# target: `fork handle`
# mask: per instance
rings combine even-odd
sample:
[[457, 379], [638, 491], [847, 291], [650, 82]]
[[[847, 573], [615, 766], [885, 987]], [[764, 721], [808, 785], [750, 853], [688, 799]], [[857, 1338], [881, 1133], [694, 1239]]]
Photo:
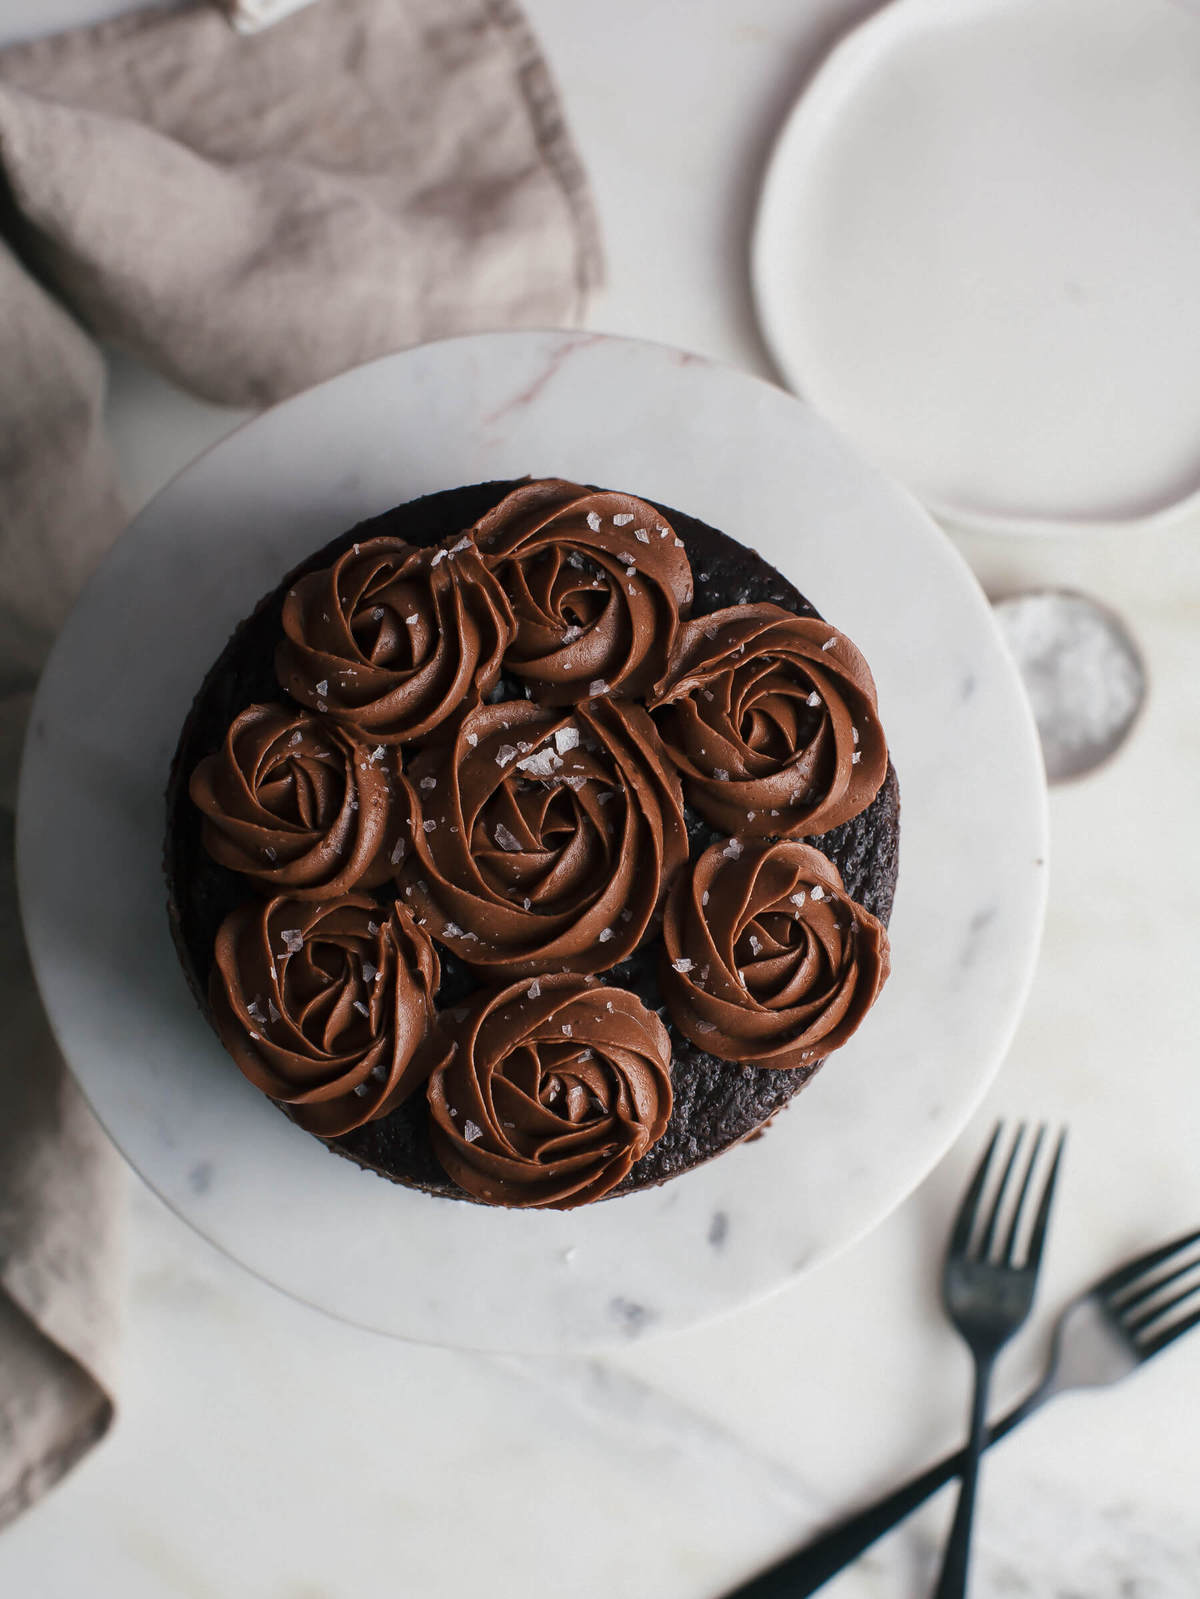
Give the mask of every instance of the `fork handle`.
[[933, 1594], [933, 1599], [965, 1599], [978, 1474], [986, 1436], [986, 1408], [995, 1356], [977, 1354], [969, 1435], [954, 1518], [944, 1552], [942, 1566]]
[[[814, 1539], [806, 1546], [728, 1595], [726, 1599], [807, 1599], [946, 1484], [961, 1475], [966, 1459], [966, 1449], [959, 1449], [887, 1495]], [[985, 1432], [984, 1447], [989, 1447], [1007, 1435], [1051, 1395], [1050, 1384], [1042, 1383]]]

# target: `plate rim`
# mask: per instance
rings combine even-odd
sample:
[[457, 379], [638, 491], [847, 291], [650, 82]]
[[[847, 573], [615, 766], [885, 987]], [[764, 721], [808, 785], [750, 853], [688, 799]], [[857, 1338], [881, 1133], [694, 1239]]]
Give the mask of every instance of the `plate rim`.
[[[882, 4], [847, 27], [817, 59], [792, 98], [771, 143], [760, 173], [748, 245], [748, 272], [756, 326], [773, 367], [786, 389], [824, 416], [799, 364], [789, 353], [771, 277], [775, 248], [772, 237], [789, 168], [803, 165], [795, 150], [804, 151], [804, 164], [811, 163], [822, 136], [810, 126], [829, 114], [828, 102], [852, 87], [871, 57], [920, 23], [921, 13], [936, 13], [944, 21], [948, 0], [883, 0]], [[971, 532], [1044, 538], [1071, 533], [1155, 532], [1193, 514], [1200, 503], [1200, 466], [1195, 486], [1138, 512], [1067, 514], [998, 511], [952, 497], [925, 492], [912, 480], [877, 465], [852, 433], [827, 418], [867, 460], [906, 488], [928, 513], [949, 526]], [[998, 0], [963, 0], [970, 4], [994, 9]], [[1200, 25], [1200, 13], [1185, 8], [1189, 17]]]

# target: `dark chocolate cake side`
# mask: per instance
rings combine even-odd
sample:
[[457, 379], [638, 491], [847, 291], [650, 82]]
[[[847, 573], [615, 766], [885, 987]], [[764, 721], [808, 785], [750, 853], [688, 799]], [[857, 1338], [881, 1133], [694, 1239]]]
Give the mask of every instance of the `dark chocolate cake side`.
[[[203, 681], [182, 731], [168, 782], [165, 863], [171, 931], [190, 985], [205, 1014], [215, 932], [228, 913], [250, 896], [245, 880], [213, 861], [202, 844], [200, 816], [188, 797], [188, 779], [201, 758], [219, 748], [230, 722], [249, 705], [280, 698], [274, 666], [284, 596], [299, 577], [328, 565], [353, 544], [386, 535], [428, 547], [469, 527], [517, 486], [511, 482], [493, 482], [444, 491], [395, 508], [340, 535], [290, 573], [241, 623]], [[794, 1070], [737, 1065], [704, 1053], [672, 1026], [658, 982], [659, 942], [653, 939], [601, 979], [631, 990], [662, 1015], [671, 1036], [674, 1107], [666, 1131], [613, 1193], [654, 1186], [709, 1159], [760, 1128], [806, 1084], [821, 1062]], [[684, 541], [695, 579], [694, 617], [732, 606], [767, 601], [803, 617], [820, 614], [800, 592], [754, 551], [681, 511], [657, 505]], [[890, 763], [884, 785], [865, 811], [823, 835], [808, 840], [838, 865], [847, 893], [886, 924], [891, 910], [898, 868], [899, 788]], [[432, 1150], [426, 1101], [419, 1093], [380, 1119], [325, 1142], [338, 1153], [399, 1183], [462, 1199], [471, 1198], [445, 1175]], [[451, 951], [443, 950], [439, 1006], [456, 1004], [477, 984]], [[692, 859], [721, 835], [689, 807], [685, 811]], [[523, 698], [522, 686], [502, 677], [501, 697]], [[391, 886], [375, 891], [384, 903], [394, 895]]]

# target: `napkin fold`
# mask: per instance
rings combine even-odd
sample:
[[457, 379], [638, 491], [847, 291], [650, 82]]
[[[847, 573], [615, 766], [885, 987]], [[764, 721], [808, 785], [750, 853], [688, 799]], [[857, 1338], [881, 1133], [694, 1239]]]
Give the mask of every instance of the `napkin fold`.
[[19, 934], [12, 875], [16, 756], [38, 671], [76, 593], [125, 522], [115, 467], [104, 436], [104, 343], [121, 348], [203, 398], [240, 407], [266, 405], [367, 359], [435, 337], [490, 328], [576, 324], [602, 267], [590, 197], [543, 58], [512, 0], [328, 0], [245, 37], [207, 4], [137, 14], [0, 53], [0, 1012], [6, 1019], [0, 1054], [0, 1526], [46, 1489], [108, 1428], [114, 1408], [123, 1168], [59, 1058], [42, 1013]]

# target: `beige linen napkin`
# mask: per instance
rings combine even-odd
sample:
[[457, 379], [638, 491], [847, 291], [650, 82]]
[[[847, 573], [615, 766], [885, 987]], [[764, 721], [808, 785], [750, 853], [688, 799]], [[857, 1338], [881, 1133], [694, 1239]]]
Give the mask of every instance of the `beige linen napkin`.
[[104, 364], [94, 340], [118, 345], [198, 395], [237, 406], [266, 404], [366, 359], [433, 337], [483, 328], [576, 323], [600, 268], [590, 201], [545, 65], [511, 0], [324, 0], [255, 35], [241, 36], [210, 6], [147, 12], [0, 53], [0, 1016], [0, 1525], [50, 1485], [105, 1430], [112, 1415], [122, 1168], [52, 1047], [19, 936], [12, 879], [12, 814], [18, 744], [38, 670], [77, 590], [125, 519], [103, 430]]

